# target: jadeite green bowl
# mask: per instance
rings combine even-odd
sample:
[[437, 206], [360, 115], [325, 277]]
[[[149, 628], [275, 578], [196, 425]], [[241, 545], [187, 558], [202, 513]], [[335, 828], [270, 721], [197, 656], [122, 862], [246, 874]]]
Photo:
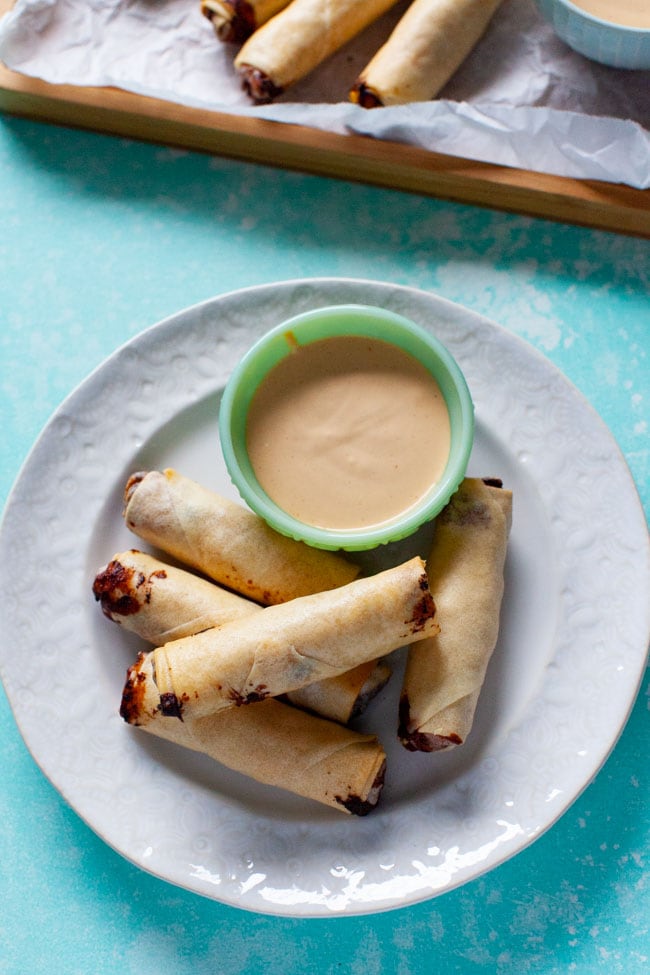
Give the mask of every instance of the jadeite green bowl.
[[[362, 305], [341, 305], [321, 308], [296, 316], [276, 326], [253, 345], [233, 371], [224, 391], [219, 412], [219, 432], [224, 459], [233, 483], [248, 506], [280, 533], [322, 549], [356, 551], [367, 550], [408, 537], [426, 522], [434, 518], [447, 503], [465, 475], [474, 437], [474, 409], [467, 383], [456, 361], [445, 347], [428, 331], [402, 316], [381, 308]], [[255, 392], [267, 373], [298, 344], [302, 345], [322, 339], [345, 335], [362, 336], [387, 341], [411, 354], [427, 368], [438, 383], [445, 400], [450, 418], [451, 438], [450, 454], [442, 477], [417, 504], [408, 508], [404, 513], [370, 528], [354, 529], [324, 529], [301, 522], [279, 507], [261, 487], [254, 473], [246, 448], [247, 413]]]

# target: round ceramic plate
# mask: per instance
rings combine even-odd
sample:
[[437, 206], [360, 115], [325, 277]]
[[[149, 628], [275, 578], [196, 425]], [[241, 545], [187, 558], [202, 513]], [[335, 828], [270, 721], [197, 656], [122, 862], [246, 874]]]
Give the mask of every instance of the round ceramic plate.
[[[648, 549], [645, 522], [630, 474], [608, 430], [567, 380], [528, 345], [474, 313], [429, 293], [369, 281], [318, 279], [256, 287], [216, 298], [164, 320], [118, 350], [61, 405], [34, 446], [7, 504], [0, 537], [0, 579], [4, 635], [0, 651], [2, 676], [18, 725], [38, 765], [75, 810], [104, 840], [131, 861], [161, 878], [211, 898], [255, 911], [294, 916], [357, 914], [412, 904], [460, 885], [517, 853], [553, 823], [594, 776], [618, 738], [637, 692], [646, 657]], [[465, 372], [476, 406], [477, 431], [469, 474], [500, 477], [515, 496], [499, 641], [490, 664], [471, 735], [463, 747], [436, 754], [410, 754], [396, 740], [401, 654], [395, 654], [393, 678], [359, 724], [379, 734], [388, 754], [387, 782], [379, 806], [365, 818], [350, 816], [249, 780], [207, 759], [132, 729], [117, 715], [125, 673], [141, 644], [103, 617], [90, 591], [94, 576], [115, 552], [142, 544], [126, 530], [121, 517], [123, 485], [135, 469], [171, 467], [235, 499], [220, 453], [217, 428], [218, 400], [231, 370], [254, 340], [273, 325], [311, 307], [350, 302], [382, 305], [421, 323], [446, 344]]]

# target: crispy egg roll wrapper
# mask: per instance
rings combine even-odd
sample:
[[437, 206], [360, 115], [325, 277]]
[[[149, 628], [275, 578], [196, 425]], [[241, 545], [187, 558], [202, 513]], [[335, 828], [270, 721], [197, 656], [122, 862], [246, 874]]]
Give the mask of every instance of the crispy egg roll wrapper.
[[173, 470], [133, 474], [126, 485], [124, 517], [128, 528], [141, 538], [186, 565], [203, 573], [216, 582], [262, 604], [282, 603], [300, 596], [332, 589], [350, 582], [359, 575], [359, 568], [333, 552], [316, 549], [282, 535], [272, 529], [258, 516], [243, 506], [226, 499]]
[[396, 26], [388, 39], [361, 73], [349, 97], [364, 107], [388, 106], [428, 100], [437, 94], [456, 71], [480, 39], [497, 9], [504, 0], [414, 0]]
[[[423, 561], [417, 556], [406, 563], [332, 591], [302, 597], [280, 605], [268, 607], [250, 617], [173, 642], [152, 651], [147, 672], [141, 665], [136, 673], [129, 672], [123, 694], [121, 714], [129, 723], [140, 724], [156, 719], [157, 713], [192, 719], [233, 707], [275, 697], [349, 670], [437, 632], [435, 610]], [[143, 699], [159, 694], [160, 713], [142, 705]], [[142, 686], [154, 682], [155, 689]]]
[[435, 596], [440, 632], [431, 638], [409, 648], [400, 701], [399, 739], [408, 750], [434, 751], [464, 742], [472, 727], [476, 706], [489, 661], [497, 641], [504, 584], [504, 567], [512, 514], [512, 492], [479, 479], [466, 478], [436, 521], [435, 533], [427, 568], [431, 589]]
[[258, 28], [287, 5], [290, 0], [202, 0], [200, 9], [204, 16], [211, 21], [216, 35], [223, 42], [241, 44]]
[[253, 34], [240, 49], [234, 61], [235, 67], [241, 74], [244, 87], [255, 101], [268, 101], [305, 76], [362, 30], [395, 5], [396, 0], [293, 0], [290, 4]]
[[[157, 646], [263, 611], [259, 605], [185, 570], [167, 564], [147, 553], [132, 549], [114, 555], [109, 564], [96, 575], [92, 589], [106, 617]], [[360, 665], [349, 672], [300, 689], [288, 695], [291, 702], [328, 718], [345, 723], [360, 714], [366, 705], [382, 688], [390, 676], [390, 668], [379, 662], [369, 662]]]
[[383, 748], [375, 736], [361, 734], [269, 698], [250, 708], [225, 711], [199, 719], [182, 722], [167, 716], [149, 724], [145, 728], [157, 736], [207, 755], [221, 764], [258, 781], [322, 803], [346, 813], [365, 815], [377, 804], [383, 786], [386, 758]]
[[114, 554], [110, 562], [97, 574], [93, 583], [93, 591], [106, 617], [157, 646], [263, 611], [261, 606], [186, 570], [173, 566], [136, 549]]

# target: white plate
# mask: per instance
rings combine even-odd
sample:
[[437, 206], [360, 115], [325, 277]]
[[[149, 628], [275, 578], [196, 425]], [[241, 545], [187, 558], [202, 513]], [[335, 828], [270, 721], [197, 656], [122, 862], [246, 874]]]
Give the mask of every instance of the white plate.
[[[321, 279], [256, 287], [220, 297], [174, 315], [118, 350], [61, 405], [34, 446], [6, 507], [0, 539], [2, 610], [1, 673], [18, 725], [37, 763], [74, 809], [102, 838], [132, 862], [160, 877], [213, 899], [260, 912], [300, 916], [358, 914], [407, 905], [451, 889], [514, 855], [551, 825], [592, 778], [610, 751], [632, 707], [645, 662], [648, 630], [648, 545], [644, 517], [628, 470], [607, 428], [564, 377], [526, 344], [484, 319], [432, 294], [375, 282]], [[257, 336], [284, 318], [315, 306], [341, 302], [377, 303], [410, 317], [433, 331], [454, 353], [467, 377], [476, 404], [477, 434], [469, 473], [501, 477], [514, 492], [515, 504], [500, 637], [482, 694], [473, 732], [465, 746], [442, 754], [410, 754], [395, 741], [400, 655], [392, 682], [365, 715], [363, 726], [378, 731], [388, 752], [388, 779], [379, 807], [365, 818], [351, 817], [253, 782], [204, 758], [148, 737], [125, 725], [117, 713], [125, 671], [139, 644], [103, 617], [90, 591], [95, 572], [117, 551], [139, 544], [121, 522], [123, 484], [134, 469], [170, 466], [234, 498], [219, 451], [216, 419], [219, 395], [233, 366]]]

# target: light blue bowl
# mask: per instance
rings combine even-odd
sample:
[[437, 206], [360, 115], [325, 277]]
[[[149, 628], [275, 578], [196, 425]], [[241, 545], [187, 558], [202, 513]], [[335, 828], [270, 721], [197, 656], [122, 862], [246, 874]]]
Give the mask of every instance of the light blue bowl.
[[539, 10], [561, 39], [577, 52], [593, 60], [615, 68], [650, 70], [650, 29], [623, 26], [595, 17], [568, 0], [536, 0]]
[[[255, 343], [235, 368], [224, 390], [219, 411], [219, 433], [224, 460], [232, 481], [245, 502], [272, 527], [283, 534], [318, 548], [333, 550], [364, 551], [409, 536], [445, 506], [465, 475], [474, 437], [474, 411], [470, 393], [460, 368], [448, 350], [428, 331], [400, 315], [381, 308], [362, 305], [341, 305], [317, 309], [294, 317], [278, 325]], [[399, 516], [375, 526], [357, 529], [325, 529], [305, 524], [281, 509], [261, 487], [254, 473], [246, 448], [247, 414], [255, 392], [267, 373], [298, 344], [303, 345], [317, 340], [340, 335], [361, 335], [383, 340], [401, 348], [419, 360], [434, 376], [445, 399], [450, 418], [451, 447], [447, 465], [439, 482], [433, 486], [422, 500]]]

